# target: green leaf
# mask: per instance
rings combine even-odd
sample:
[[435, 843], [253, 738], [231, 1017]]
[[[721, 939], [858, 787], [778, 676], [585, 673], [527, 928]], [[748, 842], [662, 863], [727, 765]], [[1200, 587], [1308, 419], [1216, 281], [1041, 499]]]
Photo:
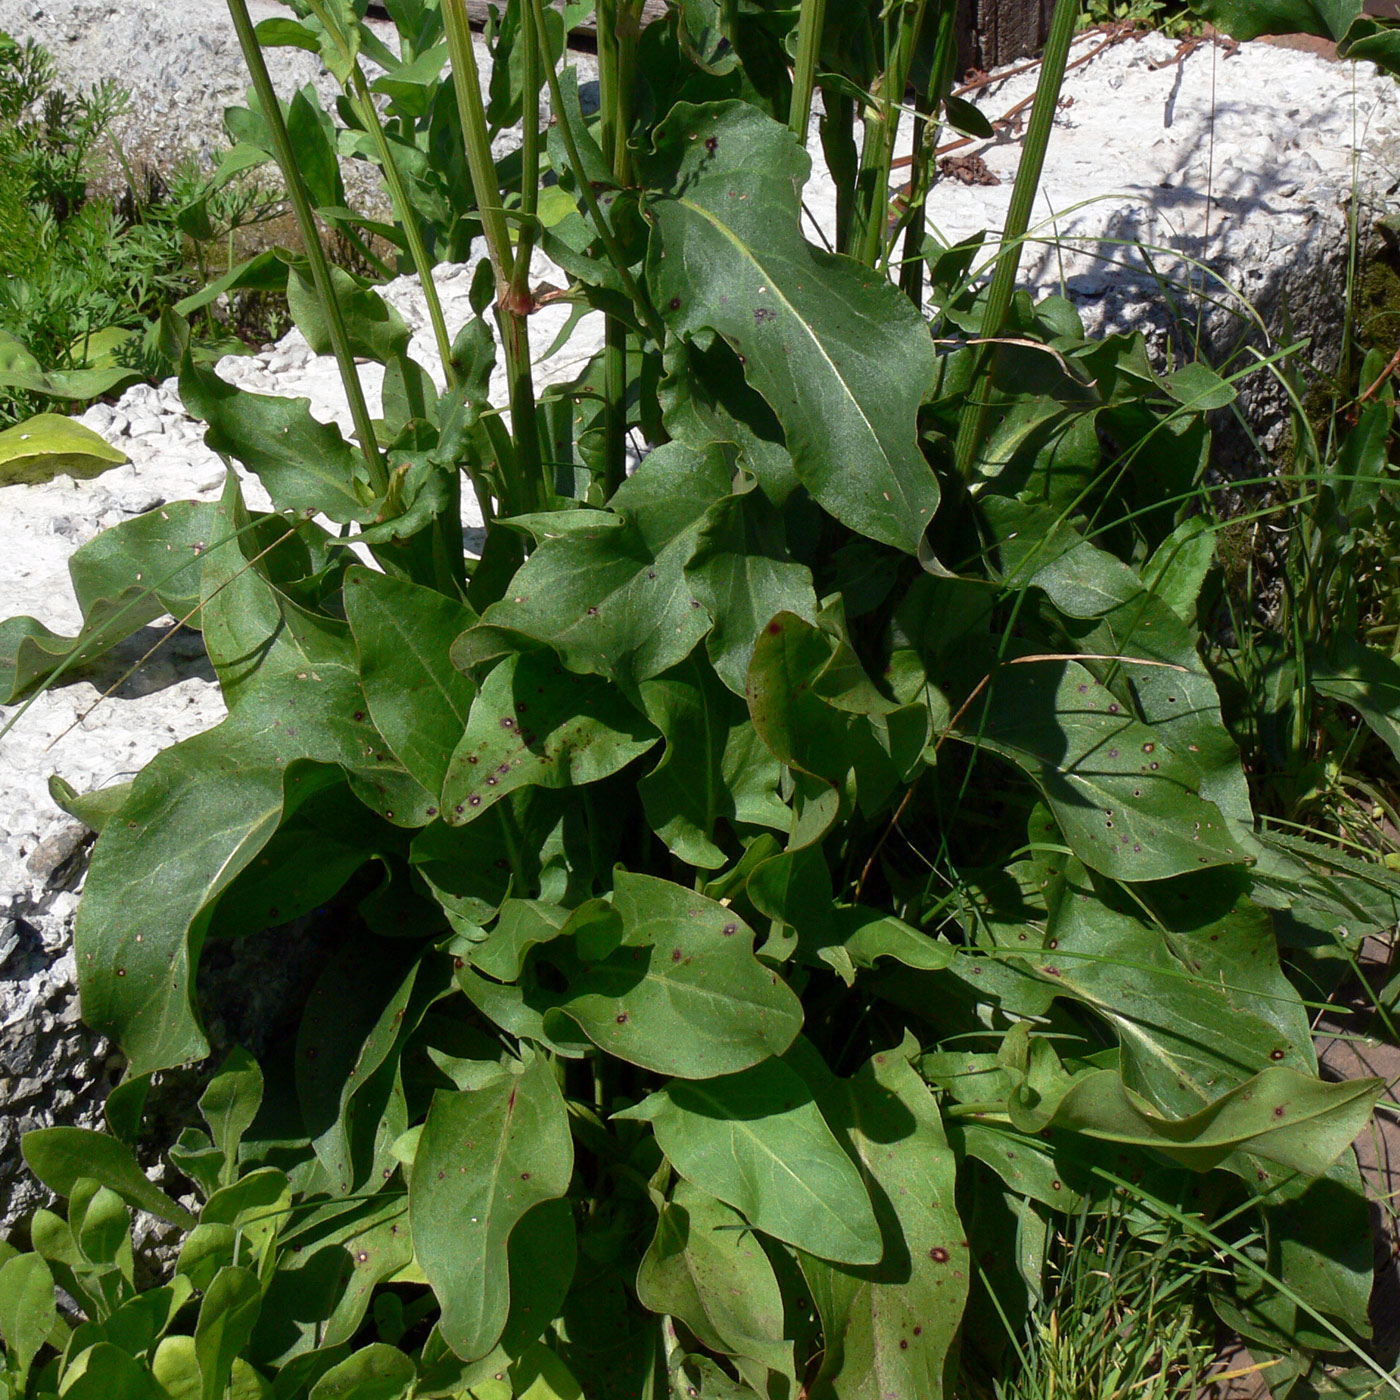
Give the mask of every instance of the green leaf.
[[215, 507], [205, 504], [179, 501], [110, 528], [76, 551], [67, 563], [74, 593], [83, 614], [83, 627], [76, 637], [60, 636], [32, 618], [14, 617], [0, 621], [0, 703], [10, 703], [53, 674], [59, 665], [88, 663], [166, 612], [197, 626], [202, 555], [211, 537]]
[[[202, 910], [257, 856], [289, 809], [287, 794], [329, 780], [325, 770], [282, 770], [268, 764], [264, 747], [228, 730], [227, 724], [166, 751], [142, 772], [131, 795], [96, 847], [77, 926], [85, 1016], [123, 1046], [137, 1075], [202, 1057], [209, 1050], [192, 1008], [193, 961], [187, 942], [189, 928]], [[134, 928], [128, 914], [133, 906], [143, 909], [142, 925]], [[222, 773], [218, 782], [210, 782], [210, 770]], [[174, 869], [182, 877], [172, 881], [165, 872]], [[144, 879], [131, 872], [148, 870]]]
[[126, 454], [111, 446], [99, 435], [74, 419], [55, 414], [41, 414], [0, 432], [0, 484], [32, 484], [47, 481], [62, 473], [81, 480], [91, 478], [128, 461]]
[[[203, 1391], [195, 1338], [176, 1334], [162, 1340], [151, 1363], [151, 1370], [161, 1387], [159, 1400], [202, 1400]], [[274, 1391], [250, 1364], [240, 1357], [233, 1361], [231, 1376], [226, 1392], [221, 1392], [220, 1400], [268, 1400]]]
[[219, 898], [209, 925], [209, 936], [219, 940], [240, 938], [312, 913], [334, 898], [356, 872], [370, 860], [389, 861], [397, 846], [389, 832], [366, 825], [346, 783], [334, 782], [316, 792], [287, 815], [252, 865], [242, 871]]
[[1193, 412], [1204, 412], [1221, 409], [1236, 401], [1237, 393], [1233, 385], [1219, 376], [1216, 372], [1203, 362], [1195, 361], [1166, 376], [1165, 383], [1168, 392], [1180, 405]]
[[720, 678], [736, 695], [744, 695], [749, 662], [761, 631], [778, 612], [789, 612], [813, 623], [817, 616], [817, 603], [810, 570], [791, 558], [783, 535], [782, 520], [759, 493], [751, 490], [729, 497], [710, 512], [686, 572], [695, 596], [715, 621], [707, 639], [708, 652]]
[[654, 1313], [678, 1317], [706, 1348], [793, 1378], [792, 1342], [784, 1340], [785, 1323], [782, 1293], [768, 1257], [740, 1214], [682, 1180], [659, 1212], [656, 1231], [638, 1270], [637, 1292], [640, 1303]]
[[944, 1373], [967, 1299], [971, 1266], [967, 1236], [954, 1203], [956, 1162], [945, 1138], [937, 1103], [908, 1061], [918, 1046], [909, 1038], [902, 1047], [875, 1055], [851, 1079], [835, 1079], [805, 1042], [791, 1059], [810, 1079], [828, 1123], [857, 1162], [874, 1205], [885, 1248], [878, 1264], [860, 1269], [805, 1256], [800, 1260], [823, 1323], [825, 1351], [813, 1394], [832, 1394], [856, 1400], [881, 1400], [890, 1395], [927, 1397], [938, 1400], [945, 1394]]
[[0, 1337], [22, 1376], [27, 1372], [39, 1350], [48, 1339], [57, 1319], [53, 1276], [43, 1258], [36, 1254], [16, 1254], [0, 1265]]
[[1112, 1026], [1119, 1039], [1124, 1082], [1162, 1112], [1184, 1117], [1215, 1101], [1224, 1091], [1276, 1063], [1307, 1073], [1316, 1073], [1308, 1015], [1298, 994], [1280, 969], [1272, 921], [1266, 911], [1236, 895], [1238, 886], [1227, 874], [1189, 877], [1150, 899], [1151, 921], [1140, 907], [1091, 879], [1077, 861], [1070, 861], [1047, 892], [1046, 946], [1032, 963], [1060, 995], [1085, 1003]]
[[1338, 46], [1338, 57], [1346, 60], [1374, 62], [1384, 71], [1394, 74], [1400, 71], [1400, 31], [1382, 21], [1359, 14], [1350, 24]]
[[[1335, 455], [1324, 469], [1323, 480], [1343, 518], [1335, 523], [1341, 534], [1366, 520], [1393, 480], [1388, 450], [1396, 413], [1389, 403], [1372, 403], [1362, 414], [1355, 426], [1348, 431]], [[1331, 529], [1332, 523], [1329, 519], [1326, 528]]]
[[1234, 38], [1251, 39], [1267, 34], [1310, 33], [1341, 40], [1352, 20], [1362, 13], [1361, 0], [1189, 0], [1192, 9], [1203, 18]]
[[[411, 1266], [412, 1256], [406, 1205], [400, 1191], [358, 1202], [332, 1201], [310, 1219], [305, 1211], [294, 1214], [281, 1243], [295, 1246], [294, 1250], [281, 1249], [277, 1269], [271, 1276], [250, 1351], [261, 1360], [280, 1360], [285, 1374], [288, 1360], [313, 1347], [334, 1348], [357, 1335], [378, 1286]], [[342, 1358], [332, 1355], [329, 1365]]]
[[1318, 693], [1353, 708], [1376, 735], [1384, 741], [1394, 755], [1400, 758], [1400, 665], [1382, 652], [1366, 646], [1349, 636], [1335, 637], [1325, 653], [1315, 650], [1309, 653], [1309, 680]]
[[[251, 290], [268, 293], [284, 293], [287, 281], [287, 265], [270, 247], [232, 268], [229, 272], [176, 303], [172, 309], [179, 317], [188, 318], [230, 291]], [[249, 147], [249, 164], [261, 164], [269, 159], [267, 153]], [[226, 167], [235, 151], [229, 150], [223, 158]]]
[[372, 1343], [354, 1353], [322, 1375], [311, 1390], [309, 1400], [403, 1400], [412, 1393], [417, 1376], [413, 1361], [397, 1348], [380, 1343]]
[[1111, 1141], [1150, 1148], [1197, 1172], [1222, 1167], [1238, 1171], [1249, 1180], [1257, 1179], [1256, 1161], [1315, 1177], [1324, 1174], [1366, 1124], [1384, 1083], [1368, 1078], [1333, 1085], [1285, 1066], [1270, 1067], [1233, 1088], [1196, 1113], [1183, 1118], [1164, 1117], [1126, 1086], [1116, 1070], [1091, 1068], [1073, 1076], [1060, 1070], [1046, 1041], [1034, 1039], [1021, 1084], [1009, 1102], [1010, 1117], [1019, 1131], [1033, 1133], [1056, 1127]]
[[474, 618], [468, 607], [443, 594], [357, 566], [347, 574], [344, 595], [346, 613], [359, 656], [360, 678], [375, 726], [409, 772], [431, 792], [441, 792], [451, 754], [465, 730], [475, 687], [450, 661], [450, 645]]
[[235, 1362], [245, 1349], [255, 1327], [262, 1300], [262, 1291], [257, 1276], [247, 1269], [231, 1265], [223, 1268], [216, 1274], [202, 1301], [194, 1333], [195, 1352], [201, 1377], [201, 1400], [223, 1400]]
[[[374, 289], [363, 285], [342, 268], [332, 265], [330, 269], [332, 287], [353, 356], [385, 364], [396, 358], [405, 356], [411, 336], [411, 330], [400, 314]], [[291, 263], [287, 286], [288, 306], [294, 321], [313, 351], [319, 355], [331, 355], [334, 351], [328, 319], [320, 301], [306, 259], [299, 258]]]
[[[75, 596], [86, 617], [102, 599], [113, 600], [138, 589], [152, 596], [155, 617], [162, 610], [199, 627], [198, 607], [201, 599], [202, 560], [217, 531], [217, 506], [190, 501], [174, 501], [108, 529], [74, 553], [68, 566]], [[132, 632], [150, 619], [138, 614], [139, 621], [127, 621]]]
[[[214, 1147], [206, 1134], [191, 1127], [182, 1131], [170, 1150], [172, 1163], [195, 1183], [201, 1194], [208, 1198], [220, 1190], [220, 1178], [226, 1167], [225, 1158]], [[143, 1081], [154, 1076], [142, 1076]]]
[[994, 140], [995, 131], [987, 117], [973, 103], [950, 94], [943, 98], [944, 114], [949, 126], [964, 135], [981, 140]]
[[187, 352], [180, 373], [180, 398], [191, 415], [208, 423], [205, 444], [226, 459], [233, 458], [259, 477], [277, 507], [299, 514], [321, 514], [339, 524], [370, 522], [377, 513], [367, 486], [358, 478], [364, 467], [357, 453], [334, 424], [321, 423], [310, 414], [310, 399], [257, 394], [234, 387], [210, 369], [197, 365]]
[[115, 1192], [121, 1199], [166, 1221], [189, 1230], [195, 1223], [189, 1212], [158, 1189], [146, 1177], [130, 1148], [112, 1136], [80, 1128], [57, 1127], [33, 1130], [22, 1137], [21, 1148], [26, 1164], [46, 1186], [60, 1196], [70, 1196], [78, 1180], [89, 1177]]
[[668, 881], [618, 869], [613, 908], [621, 923], [616, 950], [600, 960], [586, 963], [558, 1005], [594, 1042], [613, 1056], [662, 1074], [702, 1080], [748, 1068], [787, 1049], [802, 1025], [802, 1006], [789, 987], [753, 957], [754, 932], [727, 908]]
[[443, 818], [451, 824], [464, 824], [483, 814], [509, 793], [528, 784], [552, 788], [579, 787], [610, 776], [653, 747], [659, 736], [613, 686], [597, 678], [569, 674], [549, 652], [509, 657], [490, 671], [473, 703], [465, 733], [452, 755], [442, 793]]
[[[310, 83], [293, 95], [285, 116], [287, 132], [296, 153], [298, 169], [312, 203], [319, 207], [343, 205], [345, 201], [336, 148], [334, 128], [327, 114], [321, 109], [317, 92]], [[325, 45], [322, 50], [324, 59], [336, 52], [334, 45]], [[348, 68], [342, 71], [348, 76]]]
[[226, 1057], [218, 1073], [209, 1083], [199, 1101], [200, 1111], [210, 1129], [214, 1147], [224, 1155], [221, 1184], [229, 1185], [237, 1176], [237, 1154], [242, 1138], [251, 1126], [261, 1105], [263, 1096], [263, 1078], [261, 1070], [251, 1055], [240, 1046], [235, 1046]]
[[92, 1178], [83, 1176], [76, 1181], [70, 1194], [69, 1209], [69, 1226], [80, 1253], [86, 1261], [100, 1270], [119, 1265], [124, 1252], [129, 1258], [131, 1217], [121, 1195]]
[[[1216, 686], [1197, 653], [1197, 629], [1182, 622], [1163, 600], [1144, 589], [1136, 574], [1119, 560], [1070, 533], [1061, 536], [1068, 547], [1038, 570], [1032, 580], [1068, 618], [1090, 621], [1090, 627], [1071, 624], [1079, 649], [1094, 656], [1134, 658], [1122, 661], [1088, 660], [1086, 664], [1116, 694], [1103, 700], [1136, 711], [1153, 730], [1155, 739], [1199, 771], [1199, 794], [1222, 811], [1241, 859], [1255, 855], [1253, 811], [1238, 752], [1222, 719]], [[1017, 516], [1002, 510], [1000, 523], [1010, 531], [1032, 535], [1054, 530], [1043, 511]], [[1167, 665], [1137, 665], [1136, 659]]]
[[916, 309], [883, 276], [849, 259], [824, 254], [807, 243], [800, 232], [801, 190], [811, 170], [808, 155], [787, 130], [746, 103], [726, 102], [696, 107], [680, 102], [653, 133], [654, 155], [644, 169], [654, 193], [645, 206], [653, 227], [647, 259], [647, 284], [672, 333], [690, 339], [716, 332], [742, 357], [750, 383], [761, 392], [782, 424], [797, 475], [816, 500], [851, 529], [914, 555], [939, 502], [937, 482], [918, 445], [915, 418], [937, 368], [931, 339]]
[[989, 698], [971, 710], [956, 735], [966, 742], [980, 744], [1023, 768], [1041, 789], [1069, 845], [1087, 866], [1127, 882], [1161, 879], [1200, 868], [1241, 862], [1244, 857], [1220, 809], [1200, 796], [1200, 771], [1187, 755], [1170, 749], [1156, 731], [1140, 722], [1084, 667], [1074, 662], [1050, 661], [1006, 667], [996, 675]]
[[879, 1228], [862, 1180], [826, 1124], [808, 1086], [784, 1061], [771, 1059], [739, 1073], [698, 1082], [675, 1080], [636, 1106], [613, 1116], [652, 1122], [659, 1146], [681, 1175], [703, 1191], [735, 1207], [757, 1228], [819, 1257], [862, 1265], [879, 1261], [883, 1247]]
[[[297, 1036], [296, 1087], [302, 1118], [317, 1157], [341, 1194], [360, 1187], [371, 1166], [363, 1140], [366, 1130], [374, 1131], [376, 1117], [356, 1131], [359, 1099], [375, 1103], [375, 1073], [386, 1064], [408, 1021], [410, 1004], [422, 965], [412, 950], [385, 949], [381, 941], [362, 938], [348, 944], [342, 956], [327, 962], [309, 998]], [[365, 965], [375, 965], [378, 974], [370, 981], [362, 976]]]
[[1290, 1348], [1332, 1352], [1338, 1343], [1294, 1298], [1340, 1323], [1355, 1336], [1367, 1336], [1371, 1326], [1367, 1311], [1374, 1281], [1367, 1193], [1353, 1153], [1347, 1152], [1318, 1180], [1266, 1200], [1259, 1211], [1268, 1247], [1263, 1261], [1271, 1275], [1286, 1284], [1293, 1298], [1252, 1271], [1237, 1267], [1235, 1292], [1221, 1300], [1220, 1314], [1246, 1336]]
[[500, 1343], [509, 1355], [518, 1355], [541, 1336], [560, 1313], [574, 1279], [577, 1262], [577, 1242], [572, 1205], [565, 1197], [541, 1203], [525, 1213], [511, 1233], [508, 1248], [511, 1303], [509, 1316]]
[[536, 535], [537, 547], [514, 577], [505, 597], [485, 611], [483, 625], [505, 629], [554, 648], [570, 671], [642, 683], [681, 661], [709, 629], [712, 619], [695, 597], [684, 573], [709, 508], [728, 494], [731, 470], [720, 450], [699, 454], [673, 442], [655, 450], [613, 495], [609, 511], [580, 511], [528, 517], [516, 523]]
[[832, 878], [820, 845], [814, 844], [777, 853], [755, 864], [743, 889], [757, 910], [791, 929], [804, 955], [821, 959], [836, 970], [849, 987], [854, 984], [856, 968], [874, 969], [879, 959], [889, 956], [908, 967], [937, 972], [949, 966], [955, 955], [954, 945], [931, 937], [894, 916], [863, 906], [837, 905]]
[[650, 826], [676, 856], [698, 869], [717, 870], [727, 862], [715, 839], [717, 823], [762, 826], [785, 832], [791, 824], [791, 812], [778, 795], [782, 767], [762, 742], [741, 701], [721, 683], [702, 653], [694, 653], [674, 668], [641, 684], [640, 697], [644, 712], [665, 738], [666, 749], [661, 761], [637, 786]]
[[1215, 555], [1215, 533], [1204, 517], [1196, 516], [1182, 523], [1159, 545], [1143, 569], [1143, 583], [1150, 591], [1164, 601], [1184, 623], [1194, 623], [1197, 600]]
[[747, 679], [748, 708], [755, 727], [768, 749], [785, 765], [808, 774], [844, 794], [851, 786], [863, 812], [878, 812], [917, 763], [929, 738], [928, 713], [921, 704], [903, 708], [885, 699], [872, 687], [851, 647], [791, 613], [780, 613], [769, 621], [754, 648]]
[[552, 833], [560, 830], [564, 797], [540, 788], [524, 788], [491, 813], [465, 827], [449, 827], [439, 819], [416, 836], [411, 847], [410, 863], [428, 884], [452, 926], [472, 939], [480, 936], [480, 929], [489, 924], [509, 895], [515, 875], [510, 859], [519, 861], [523, 880], [532, 886], [550, 860], [544, 846]]
[[52, 775], [47, 786], [50, 796], [59, 808], [79, 821], [95, 834], [99, 834], [109, 820], [129, 796], [131, 785], [129, 781], [95, 789], [88, 793], [80, 794], [58, 775]]
[[110, 1343], [99, 1342], [80, 1355], [68, 1366], [64, 1381], [64, 1398], [74, 1400], [171, 1400], [145, 1366]]
[[265, 48], [278, 47], [298, 47], [310, 52], [316, 52], [318, 47], [317, 39], [313, 30], [290, 18], [273, 17], [259, 22], [254, 29], [260, 45]]
[[[341, 781], [342, 768], [366, 779], [355, 791], [360, 800], [409, 824], [429, 820], [420, 810], [433, 799], [393, 763], [364, 719], [365, 706], [347, 626], [297, 607], [236, 549], [216, 539], [205, 555], [205, 642], [220, 677], [231, 715], [219, 726], [162, 752], [136, 779], [129, 798], [98, 840], [75, 930], [84, 1015], [124, 1047], [136, 1075], [203, 1057], [208, 1048], [192, 1006], [195, 956], [188, 938], [197, 918], [252, 862], [300, 803]], [[224, 533], [242, 520], [235, 481], [219, 510]], [[130, 918], [133, 907], [143, 911], [139, 925]]]
[[157, 1288], [150, 1288], [127, 1299], [102, 1325], [107, 1338], [131, 1355], [145, 1355], [153, 1350], [180, 1310], [192, 1297], [194, 1290], [188, 1278], [177, 1275], [170, 1284]]
[[441, 1332], [455, 1353], [467, 1361], [491, 1352], [507, 1324], [510, 1300], [506, 1247], [518, 1220], [535, 1205], [565, 1195], [572, 1175], [573, 1151], [566, 1108], [549, 1063], [538, 1055], [519, 1073], [504, 1072], [498, 1080], [474, 1091], [435, 1093], [416, 1152], [408, 1198], [415, 1254], [442, 1307]]
[[263, 1167], [248, 1172], [237, 1180], [213, 1193], [201, 1212], [201, 1224], [233, 1226], [239, 1233], [246, 1256], [258, 1264], [266, 1259], [270, 1248], [289, 1223], [292, 1191], [287, 1174], [274, 1167]]
[[0, 387], [23, 390], [49, 397], [73, 400], [93, 399], [115, 392], [143, 378], [141, 371], [129, 366], [115, 365], [59, 371], [45, 371], [37, 360], [19, 340], [7, 332], [0, 330]]
[[746, 1385], [736, 1382], [711, 1358], [697, 1355], [683, 1357], [677, 1373], [684, 1386], [683, 1393], [692, 1400], [758, 1400], [761, 1393]]
[[177, 1261], [177, 1274], [188, 1278], [197, 1291], [205, 1291], [220, 1268], [232, 1261], [236, 1238], [234, 1230], [225, 1224], [207, 1226], [200, 1224], [183, 1241]]
[[542, 1343], [532, 1346], [510, 1369], [513, 1393], [520, 1400], [585, 1400], [584, 1391], [561, 1358]]
[[708, 347], [676, 340], [666, 345], [663, 357], [666, 372], [657, 391], [665, 428], [675, 438], [697, 451], [709, 451], [716, 443], [732, 443], [738, 449], [741, 462], [756, 478], [771, 503], [782, 507], [800, 486], [780, 425], [768, 403], [744, 378], [744, 367], [729, 346], [718, 340]]

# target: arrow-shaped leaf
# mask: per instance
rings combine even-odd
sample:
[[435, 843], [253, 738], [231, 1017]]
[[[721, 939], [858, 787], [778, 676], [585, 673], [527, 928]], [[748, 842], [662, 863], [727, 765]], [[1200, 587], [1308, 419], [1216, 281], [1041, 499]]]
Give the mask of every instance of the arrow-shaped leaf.
[[767, 400], [782, 425], [798, 477], [828, 511], [856, 531], [914, 554], [939, 502], [936, 480], [918, 445], [915, 419], [936, 367], [931, 338], [915, 307], [883, 276], [847, 258], [827, 255], [806, 242], [800, 231], [801, 191], [812, 168], [804, 148], [786, 129], [748, 104], [735, 101], [694, 106], [679, 102], [656, 132], [646, 175], [655, 195], [646, 206], [654, 227], [646, 267], [651, 294], [673, 333], [689, 339], [713, 330], [740, 355], [749, 381]]
[[508, 1320], [510, 1296], [507, 1245], [517, 1223], [530, 1208], [566, 1193], [572, 1172], [573, 1152], [567, 1110], [550, 1065], [538, 1056], [519, 1074], [507, 1073], [477, 1090], [436, 1093], [417, 1146], [408, 1205], [415, 1253], [441, 1304], [441, 1334], [456, 1353], [468, 1361], [485, 1355], [495, 1346]]
[[679, 1173], [702, 1190], [740, 1210], [753, 1226], [819, 1257], [854, 1264], [872, 1264], [881, 1257], [882, 1236], [861, 1177], [827, 1125], [805, 1081], [781, 1060], [771, 1059], [740, 1073], [698, 1082], [675, 1080], [635, 1107], [615, 1116], [651, 1121], [660, 1147]]

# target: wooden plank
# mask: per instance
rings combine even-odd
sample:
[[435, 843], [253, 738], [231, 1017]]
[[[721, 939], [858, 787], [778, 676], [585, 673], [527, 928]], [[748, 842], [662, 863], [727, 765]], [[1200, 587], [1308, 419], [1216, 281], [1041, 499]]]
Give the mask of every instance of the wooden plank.
[[1047, 35], [1050, 17], [1054, 7], [1053, 0], [961, 0], [959, 62], [963, 69], [973, 68], [984, 71], [1010, 64], [1039, 52]]

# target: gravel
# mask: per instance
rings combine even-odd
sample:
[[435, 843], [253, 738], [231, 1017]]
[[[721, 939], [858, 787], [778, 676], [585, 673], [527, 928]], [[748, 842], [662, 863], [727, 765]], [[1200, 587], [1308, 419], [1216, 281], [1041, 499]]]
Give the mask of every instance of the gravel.
[[[227, 144], [222, 125], [224, 108], [244, 105], [249, 82], [226, 6], [207, 0], [186, 0], [178, 5], [155, 0], [0, 0], [0, 28], [19, 40], [34, 39], [49, 49], [63, 83], [80, 88], [109, 79], [132, 91], [132, 104], [117, 133], [127, 149], [162, 162], [186, 150], [215, 161]], [[316, 55], [292, 47], [267, 50], [267, 63], [277, 90], [285, 95], [311, 81], [317, 88], [324, 105], [329, 106], [339, 88], [323, 71]], [[253, 22], [288, 12], [269, 0], [249, 0]], [[371, 24], [387, 42], [395, 33], [388, 21]]]

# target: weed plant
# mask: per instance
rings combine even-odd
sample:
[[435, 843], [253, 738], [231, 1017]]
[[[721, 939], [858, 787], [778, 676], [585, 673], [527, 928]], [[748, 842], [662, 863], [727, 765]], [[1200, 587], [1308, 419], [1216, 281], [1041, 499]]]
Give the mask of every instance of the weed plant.
[[[236, 230], [280, 215], [284, 207], [247, 179], [216, 183], [192, 161], [184, 161], [167, 177], [131, 169], [113, 131], [129, 106], [129, 95], [110, 80], [78, 94], [58, 86], [52, 61], [41, 45], [0, 36], [0, 266], [0, 423], [14, 422], [35, 412], [51, 397], [77, 403], [172, 370], [150, 333], [163, 307], [184, 299], [206, 356], [243, 348], [196, 292], [210, 282], [209, 249], [222, 250], [232, 267]], [[125, 173], [125, 191], [118, 197], [96, 197], [91, 190], [98, 172], [116, 166]], [[257, 325], [239, 306], [233, 320], [244, 329], [276, 329]]]
[[1155, 30], [1174, 38], [1183, 38], [1200, 31], [1201, 23], [1185, 0], [1086, 0], [1081, 21], [1084, 27], [1107, 24], [1131, 26], [1135, 28]]
[[[1371, 1254], [1366, 1197], [1351, 1148], [1386, 1085], [1319, 1078], [1311, 1021], [1367, 937], [1400, 923], [1400, 880], [1372, 846], [1278, 816], [1271, 723], [1303, 755], [1316, 715], [1357, 716], [1391, 750], [1400, 742], [1400, 666], [1323, 605], [1345, 582], [1344, 536], [1384, 520], [1393, 396], [1385, 386], [1296, 492], [1299, 590], [1280, 618], [1266, 704], [1220, 660], [1209, 415], [1236, 403], [1236, 380], [1194, 360], [1153, 368], [1141, 334], [1089, 340], [1071, 304], [1018, 292], [1015, 280], [1079, 6], [1058, 0], [1000, 251], [979, 277], [980, 238], [948, 248], [925, 232], [937, 127], [980, 120], [951, 97], [954, 0], [726, 7], [681, 0], [643, 31], [638, 0], [598, 4], [601, 107], [587, 120], [542, 0], [507, 5], [483, 81], [461, 0], [391, 0], [401, 52], [379, 43], [353, 0], [299, 0], [262, 26], [229, 0], [254, 87], [238, 161], [277, 160], [304, 240], [304, 258], [265, 253], [221, 278], [225, 289], [280, 277], [302, 333], [340, 366], [354, 433], [312, 420], [306, 402], [236, 390], [198, 357], [187, 319], [166, 311], [160, 339], [210, 446], [259, 477], [274, 506], [251, 512], [233, 469], [219, 503], [171, 503], [98, 537], [71, 562], [85, 627], [72, 638], [20, 617], [0, 627], [0, 696], [32, 694], [165, 612], [200, 629], [229, 709], [224, 723], [161, 754], [129, 784], [55, 799], [99, 834], [75, 932], [85, 1017], [128, 1057], [103, 1133], [58, 1126], [25, 1137], [25, 1160], [59, 1199], [0, 1268], [0, 1324], [12, 1394], [151, 1397], [762, 1397], [767, 1400], [937, 1399], [981, 1378], [1005, 1395], [1184, 1393], [1201, 1373], [1208, 1307], [1308, 1396], [1324, 1359], [1346, 1356], [1365, 1385], [1400, 1389], [1367, 1349]], [[191, 1187], [179, 1201], [151, 1184], [134, 1153], [157, 1076], [213, 1054], [196, 989], [203, 950], [327, 908], [335, 930], [295, 1036], [255, 1060], [232, 1046], [167, 1160]], [[421, 276], [443, 380], [411, 358], [409, 329], [371, 286], [327, 257], [317, 219], [362, 238], [338, 201], [342, 145], [379, 166], [394, 215], [374, 232]], [[570, 299], [603, 315], [603, 349], [573, 384], [536, 391], [534, 249], [568, 273]], [[826, 251], [805, 238], [801, 209], [813, 92], [824, 96], [818, 139], [840, 190]], [[278, 99], [262, 45], [314, 50], [343, 87], [334, 122], [304, 93]], [[136, 1288], [129, 1210], [147, 1210], [184, 1232], [173, 1278]], [[447, 326], [432, 267], [481, 239], [468, 323]], [[1305, 5], [1201, 0], [1206, 18], [1241, 30], [1324, 19]], [[910, 82], [920, 123], [911, 199], [890, 210], [892, 156]], [[1330, 3], [1330, 20], [1384, 58], [1392, 36]], [[463, 550], [463, 493], [486, 533], [480, 555]], [[497, 161], [492, 135], [519, 116], [521, 149]], [[385, 367], [378, 414], [359, 379], [366, 360]], [[79, 1304], [77, 1325], [54, 1310], [55, 1285]], [[1241, 653], [1262, 650], [1253, 622], [1234, 632]]]

